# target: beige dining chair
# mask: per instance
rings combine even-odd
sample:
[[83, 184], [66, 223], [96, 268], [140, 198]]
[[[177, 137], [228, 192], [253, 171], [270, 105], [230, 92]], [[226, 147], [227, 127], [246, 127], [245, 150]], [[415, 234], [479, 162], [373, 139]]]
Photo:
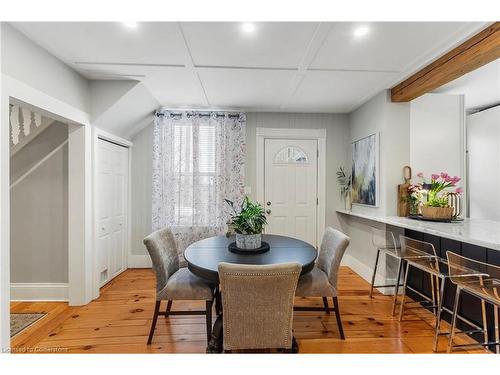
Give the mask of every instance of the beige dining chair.
[[247, 265], [224, 263], [220, 263], [218, 268], [223, 311], [223, 347], [225, 351], [242, 350], [277, 349], [282, 349], [292, 352], [298, 352], [298, 347], [292, 333], [293, 309], [293, 304], [296, 286], [301, 270], [301, 264], [293, 262], [284, 264], [266, 265]]
[[[334, 311], [335, 313], [341, 339], [345, 339], [339, 307], [338, 296], [338, 288], [337, 284], [339, 271], [341, 260], [350, 242], [350, 238], [343, 233], [330, 227], [327, 227], [324, 234], [320, 248], [317, 263], [311, 272], [300, 277], [296, 292], [296, 297], [322, 297], [324, 307], [306, 306], [294, 306], [295, 311], [324, 311], [329, 314], [330, 311]], [[334, 307], [330, 308], [328, 304], [328, 297], [332, 298]]]
[[[214, 292], [214, 286], [207, 283], [202, 279], [193, 274], [186, 268], [181, 268], [179, 264], [179, 258], [177, 249], [172, 232], [166, 228], [152, 233], [144, 239], [144, 243], [148, 251], [151, 258], [153, 267], [156, 277], [156, 300], [154, 314], [147, 344], [151, 344], [158, 316], [161, 315], [167, 317], [171, 315], [206, 315], [207, 343], [210, 339], [212, 323], [212, 308]], [[205, 301], [205, 310], [183, 311], [176, 310], [172, 312], [171, 308], [174, 300], [200, 300]], [[161, 301], [167, 301], [167, 306], [165, 312], [160, 312]]]

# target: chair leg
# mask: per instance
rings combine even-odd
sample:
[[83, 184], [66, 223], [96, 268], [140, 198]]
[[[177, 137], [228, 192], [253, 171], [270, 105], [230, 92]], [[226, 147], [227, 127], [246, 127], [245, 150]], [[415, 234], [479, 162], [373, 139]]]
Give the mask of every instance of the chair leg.
[[399, 261], [396, 281], [394, 293], [393, 305], [392, 312], [392, 317], [393, 315], [394, 317], [396, 308], [399, 291], [399, 287], [401, 274], [403, 266], [403, 259], [400, 259]]
[[376, 273], [379, 259], [380, 251], [381, 250], [377, 249], [376, 260], [375, 259], [374, 269], [373, 271], [371, 283], [369, 297], [372, 298], [373, 291], [373, 287], [375, 282]]
[[408, 261], [406, 267], [404, 282], [403, 287], [403, 293], [401, 302], [400, 307], [399, 321], [402, 321], [403, 316], [405, 299], [407, 286], [409, 270], [410, 265]]
[[344, 340], [345, 338], [340, 312], [339, 306], [338, 299], [337, 297], [332, 297], [335, 311], [336, 318], [338, 326], [341, 339]]
[[327, 297], [322, 297], [323, 301], [324, 308], [326, 313], [329, 314], [330, 314], [329, 308], [328, 301]]
[[460, 289], [461, 288], [457, 287], [455, 297], [453, 312], [452, 319], [451, 328], [449, 336], [447, 349], [447, 353], [451, 353], [452, 349], [453, 339], [455, 332], [457, 316], [459, 303], [460, 295]]
[[298, 344], [294, 336], [292, 336], [292, 345], [290, 351], [290, 353], [294, 353], [295, 354], [299, 352], [299, 349]]
[[165, 313], [165, 318], [167, 318], [168, 317], [171, 310], [173, 300], [172, 302], [172, 300], [168, 300], [167, 303], [167, 305]]
[[431, 296], [432, 298], [433, 312], [435, 316], [437, 314], [436, 307], [437, 303], [436, 302], [436, 292], [435, 294], [436, 286], [434, 280], [434, 276], [433, 274], [429, 274], [431, 283]]
[[216, 314], [217, 316], [221, 314], [222, 307], [221, 294], [219, 287], [217, 286], [215, 294], [215, 306]]
[[495, 305], [494, 308], [494, 322], [495, 336], [495, 340], [497, 344], [496, 347], [496, 353], [499, 354], [500, 354], [500, 336], [499, 317], [498, 306]]
[[213, 301], [209, 300], [211, 301], [206, 301], [206, 322], [207, 340], [207, 344], [209, 343], [211, 338], [212, 332], [212, 309]]
[[[439, 290], [438, 297], [438, 303], [436, 321], [435, 333], [434, 342], [434, 346], [433, 351], [437, 351], [440, 328], [443, 303], [444, 291], [445, 283], [445, 279], [439, 280], [439, 278], [437, 278], [437, 286]], [[441, 281], [441, 285], [439, 285], [439, 281]]]
[[488, 323], [486, 315], [486, 303], [482, 298], [481, 301], [482, 318], [483, 324], [483, 335], [485, 345], [487, 342], [488, 344]]
[[150, 345], [152, 341], [153, 336], [157, 320], [160, 308], [161, 301], [156, 301], [154, 313], [151, 327], [150, 332], [147, 343], [147, 345]]

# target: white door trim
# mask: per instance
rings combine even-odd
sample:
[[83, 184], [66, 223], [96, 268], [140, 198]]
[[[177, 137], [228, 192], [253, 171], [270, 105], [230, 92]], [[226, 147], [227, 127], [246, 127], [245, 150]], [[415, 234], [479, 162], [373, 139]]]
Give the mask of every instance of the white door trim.
[[128, 258], [131, 251], [131, 178], [131, 170], [132, 150], [133, 142], [105, 131], [95, 126], [93, 128], [93, 159], [92, 163], [93, 167], [93, 179], [94, 183], [93, 190], [93, 226], [94, 230], [93, 243], [93, 266], [92, 273], [93, 277], [92, 290], [94, 299], [99, 297], [100, 291], [100, 275], [98, 271], [97, 241], [98, 225], [97, 209], [96, 209], [98, 189], [97, 184], [97, 145], [100, 138], [122, 146], [128, 148], [128, 169], [127, 214], [127, 239], [125, 253], [123, 258], [125, 261], [124, 270], [128, 269]]
[[318, 198], [317, 221], [317, 243], [318, 247], [325, 229], [326, 203], [326, 129], [305, 129], [283, 128], [268, 128], [258, 127], [256, 130], [256, 198], [259, 203], [264, 204], [264, 143], [265, 139], [302, 139], [317, 140], [318, 144], [317, 196]]
[[78, 125], [70, 135], [69, 162], [68, 167], [72, 168], [71, 160], [76, 158], [74, 166], [78, 169], [70, 169], [69, 184], [75, 188], [69, 191], [69, 223], [70, 221], [68, 252], [69, 257], [68, 264], [69, 279], [68, 296], [70, 304], [79, 305], [88, 303], [91, 299], [92, 242], [91, 203], [91, 163], [86, 162], [91, 159], [91, 136], [89, 114], [71, 105], [51, 96], [7, 75], [1, 74], [1, 111], [0, 162], [0, 298], [0, 349], [8, 349], [10, 345], [10, 266], [10, 222], [9, 211], [10, 207], [9, 168], [9, 101], [28, 103], [36, 108], [43, 109], [41, 113], [72, 125]]

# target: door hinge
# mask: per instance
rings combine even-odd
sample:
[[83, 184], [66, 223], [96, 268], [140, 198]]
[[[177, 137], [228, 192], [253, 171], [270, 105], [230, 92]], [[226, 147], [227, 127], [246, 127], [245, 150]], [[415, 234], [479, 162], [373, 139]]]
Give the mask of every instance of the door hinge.
[[316, 204], [319, 205], [319, 198], [316, 199]]
[[319, 157], [319, 149], [317, 149], [317, 157]]

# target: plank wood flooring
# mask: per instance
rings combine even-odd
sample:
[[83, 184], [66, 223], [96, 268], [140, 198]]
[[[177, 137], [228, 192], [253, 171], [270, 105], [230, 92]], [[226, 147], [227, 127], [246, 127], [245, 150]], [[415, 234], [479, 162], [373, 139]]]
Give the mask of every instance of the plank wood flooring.
[[[101, 297], [84, 307], [69, 307], [66, 303], [16, 302], [11, 303], [11, 312], [44, 312], [48, 314], [32, 326], [12, 338], [11, 345], [13, 353], [39, 352], [65, 353], [204, 353], [206, 347], [205, 324], [203, 316], [176, 316], [167, 318], [159, 317], [152, 345], [146, 345], [154, 306], [154, 273], [149, 269], [129, 269], [101, 289]], [[432, 353], [433, 328], [434, 320], [433, 315], [424, 309], [409, 310], [402, 322], [391, 316], [392, 298], [375, 292], [373, 300], [368, 297], [369, 284], [347, 267], [342, 267], [339, 280], [340, 293], [339, 298], [346, 340], [340, 340], [334, 314], [328, 315], [322, 312], [295, 312], [294, 317], [294, 334], [298, 341], [300, 353]], [[202, 309], [205, 304], [196, 302], [175, 302], [172, 309]], [[322, 299], [300, 298], [295, 303], [307, 306], [322, 306]], [[439, 352], [443, 354], [446, 350], [446, 339], [442, 337], [439, 344]], [[482, 348], [468, 353], [486, 353]], [[459, 339], [458, 343], [472, 342]], [[449, 329], [445, 322], [444, 329]]]

